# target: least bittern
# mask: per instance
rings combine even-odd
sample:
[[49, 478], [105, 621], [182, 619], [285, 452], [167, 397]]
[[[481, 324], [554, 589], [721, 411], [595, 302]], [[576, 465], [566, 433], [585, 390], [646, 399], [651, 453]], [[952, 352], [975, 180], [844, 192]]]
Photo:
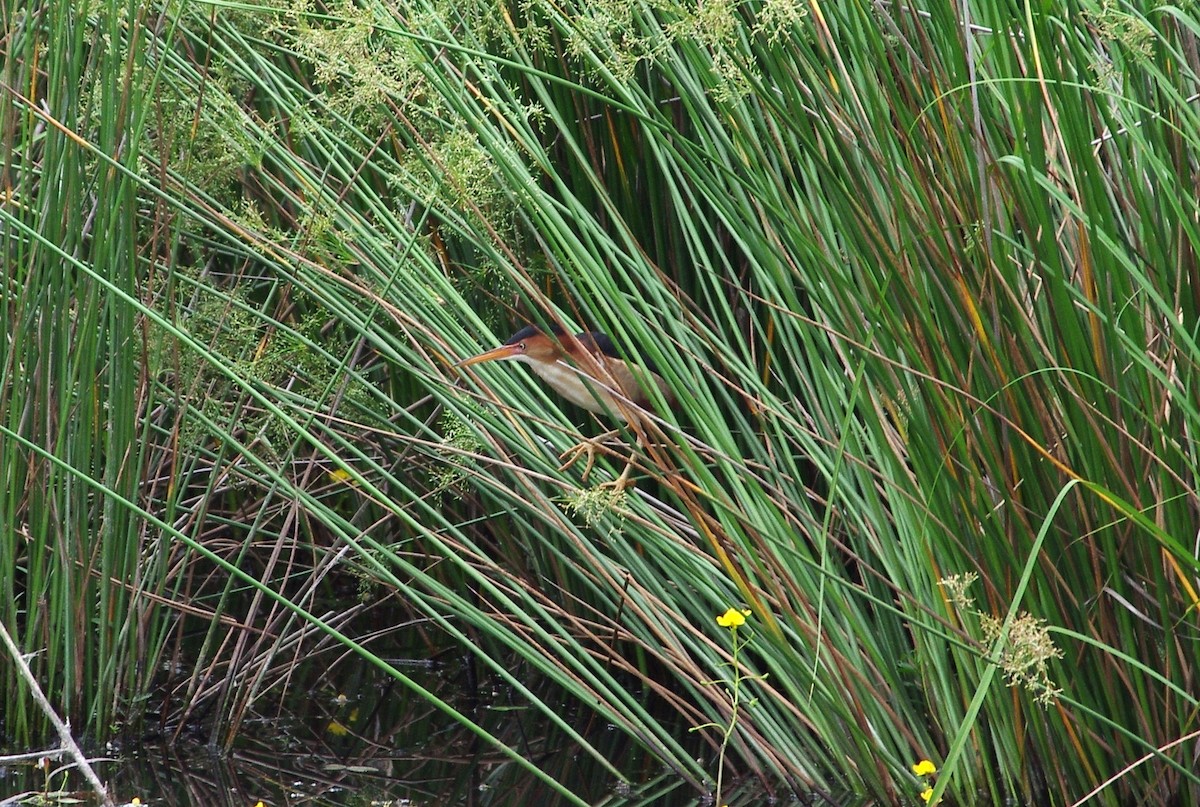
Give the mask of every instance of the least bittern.
[[[456, 366], [463, 367], [498, 360], [515, 360], [529, 365], [533, 371], [568, 401], [595, 413], [608, 413], [625, 423], [648, 423], [648, 411], [652, 402], [646, 385], [655, 385], [669, 406], [674, 399], [665, 381], [651, 367], [632, 365], [623, 357], [609, 337], [601, 332], [582, 332], [571, 336], [555, 326], [549, 335], [537, 326], [530, 325], [518, 331], [501, 346], [459, 362]], [[611, 432], [593, 440], [585, 440], [562, 454], [560, 458], [571, 457], [559, 470], [567, 468], [585, 451], [588, 455], [588, 463], [583, 476], [585, 481], [594, 461], [595, 442], [614, 434]], [[605, 484], [623, 490], [628, 484], [635, 459], [631, 456], [624, 470], [617, 480]], [[635, 425], [638, 447], [642, 445], [641, 431]]]

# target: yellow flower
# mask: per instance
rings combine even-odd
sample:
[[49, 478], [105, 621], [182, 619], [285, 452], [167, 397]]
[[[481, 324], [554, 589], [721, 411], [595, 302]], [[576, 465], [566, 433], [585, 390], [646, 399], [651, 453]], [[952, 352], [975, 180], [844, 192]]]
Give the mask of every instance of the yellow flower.
[[936, 773], [937, 769], [934, 763], [927, 759], [923, 759], [911, 766], [914, 774], [918, 776], [927, 776]]
[[919, 794], [923, 801], [927, 802], [931, 799], [933, 792], [933, 788], [927, 788]]
[[353, 478], [349, 472], [343, 469], [337, 469], [330, 472], [328, 475], [331, 480], [335, 482], [345, 482], [352, 481]]
[[730, 608], [722, 615], [716, 618], [717, 623], [722, 627], [735, 628], [745, 624], [746, 617], [753, 613], [749, 610], [739, 610]]

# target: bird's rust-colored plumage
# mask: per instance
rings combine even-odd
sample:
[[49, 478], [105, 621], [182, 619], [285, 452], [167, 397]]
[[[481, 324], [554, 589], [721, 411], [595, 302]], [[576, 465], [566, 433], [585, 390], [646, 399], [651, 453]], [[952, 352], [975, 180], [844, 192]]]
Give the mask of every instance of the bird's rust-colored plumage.
[[557, 329], [550, 335], [536, 326], [530, 325], [520, 330], [501, 346], [459, 362], [457, 366], [462, 367], [498, 360], [515, 360], [526, 364], [559, 394], [572, 403], [596, 413], [610, 413], [624, 422], [637, 415], [637, 410], [650, 408], [652, 401], [645, 385], [656, 385], [669, 405], [672, 400], [671, 393], [664, 380], [650, 367], [631, 365], [623, 358], [609, 337], [599, 332], [583, 332], [570, 336]]
[[[459, 368], [499, 360], [514, 360], [526, 364], [559, 394], [570, 402], [595, 413], [608, 413], [624, 422], [639, 421], [635, 429], [638, 446], [642, 447], [642, 427], [646, 425], [645, 417], [654, 402], [647, 388], [656, 386], [669, 407], [675, 400], [664, 379], [647, 363], [632, 365], [625, 360], [608, 336], [599, 332], [582, 332], [571, 336], [555, 326], [549, 334], [536, 326], [530, 325], [517, 332], [502, 345], [457, 363]], [[593, 463], [597, 440], [586, 440], [561, 455], [572, 457], [560, 470], [570, 466], [584, 453], [589, 457], [583, 476], [585, 481]], [[630, 457], [622, 474], [613, 482], [605, 484], [621, 490], [627, 487], [635, 459]]]

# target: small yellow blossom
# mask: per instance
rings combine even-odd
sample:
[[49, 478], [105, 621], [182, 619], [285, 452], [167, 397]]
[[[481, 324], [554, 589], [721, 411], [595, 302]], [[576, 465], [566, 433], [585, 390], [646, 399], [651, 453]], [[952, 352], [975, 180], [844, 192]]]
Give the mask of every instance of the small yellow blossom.
[[717, 623], [722, 627], [735, 628], [745, 624], [746, 617], [753, 613], [749, 610], [741, 610], [730, 608], [722, 615], [716, 618]]
[[345, 482], [352, 481], [352, 476], [348, 471], [339, 468], [328, 473], [328, 475], [331, 480], [335, 482]]
[[937, 769], [934, 763], [927, 759], [923, 759], [912, 765], [913, 773], [918, 776], [927, 776], [936, 773]]
[[931, 799], [933, 792], [933, 788], [927, 788], [919, 794], [923, 801], [927, 802]]

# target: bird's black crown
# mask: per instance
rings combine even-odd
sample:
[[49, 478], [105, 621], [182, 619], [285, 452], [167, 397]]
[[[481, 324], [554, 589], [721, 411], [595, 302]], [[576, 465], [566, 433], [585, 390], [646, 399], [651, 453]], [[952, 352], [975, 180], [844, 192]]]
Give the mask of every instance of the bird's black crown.
[[[532, 324], [526, 326], [515, 333], [503, 344], [507, 345], [514, 345], [533, 336], [546, 333], [541, 327]], [[564, 332], [562, 328], [557, 325], [550, 326], [550, 333], [556, 336], [561, 336]]]

